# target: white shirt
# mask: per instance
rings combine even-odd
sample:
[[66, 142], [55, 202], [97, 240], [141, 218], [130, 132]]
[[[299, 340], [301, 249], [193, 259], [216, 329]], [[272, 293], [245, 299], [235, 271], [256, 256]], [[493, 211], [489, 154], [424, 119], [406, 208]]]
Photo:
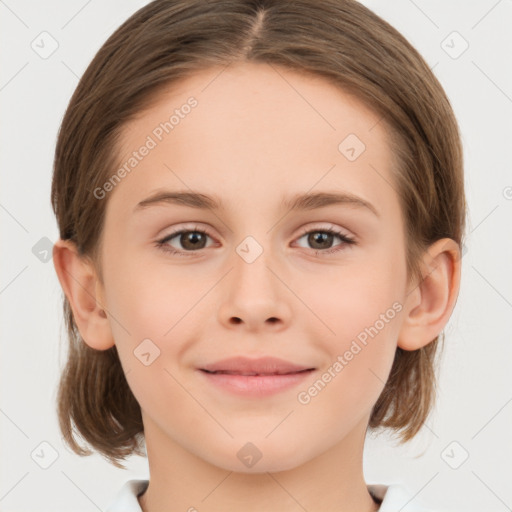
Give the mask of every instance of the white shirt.
[[[398, 509], [402, 512], [434, 512], [423, 507], [410, 491], [400, 483], [387, 485], [371, 484], [367, 485], [369, 492], [374, 496], [382, 501], [378, 512], [397, 512]], [[115, 499], [110, 503], [105, 512], [143, 512], [138, 502], [137, 497], [145, 491], [149, 483], [149, 480], [132, 479], [128, 481], [123, 485]]]

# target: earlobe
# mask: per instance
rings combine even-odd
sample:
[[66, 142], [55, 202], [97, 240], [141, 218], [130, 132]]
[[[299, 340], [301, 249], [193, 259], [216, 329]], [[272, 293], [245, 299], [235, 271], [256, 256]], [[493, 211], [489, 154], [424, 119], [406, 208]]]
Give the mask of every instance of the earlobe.
[[398, 339], [398, 346], [407, 351], [416, 350], [427, 345], [440, 334], [448, 322], [456, 302], [460, 286], [461, 254], [459, 246], [454, 240], [444, 238], [433, 243], [424, 255], [422, 263], [422, 271], [423, 277], [407, 295], [403, 322]]
[[70, 241], [60, 239], [54, 244], [53, 253], [53, 261], [60, 284], [70, 304], [77, 327], [83, 339], [88, 346], [97, 350], [105, 350], [113, 346], [114, 342], [108, 319], [106, 315], [101, 283], [91, 261], [79, 254], [76, 245]]

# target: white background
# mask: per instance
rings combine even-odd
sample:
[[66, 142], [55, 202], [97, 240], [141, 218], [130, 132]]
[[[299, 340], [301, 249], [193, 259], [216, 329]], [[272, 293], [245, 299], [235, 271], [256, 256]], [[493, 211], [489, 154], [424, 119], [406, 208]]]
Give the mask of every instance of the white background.
[[[417, 498], [446, 510], [500, 512], [512, 509], [512, 377], [511, 366], [512, 288], [512, 174], [510, 148], [512, 141], [512, 2], [508, 0], [452, 1], [400, 0], [385, 2], [364, 0], [364, 4], [395, 26], [422, 54], [446, 90], [460, 124], [465, 152], [466, 191], [470, 209], [460, 297], [447, 329], [436, 411], [415, 441], [399, 448], [387, 435], [368, 439], [365, 449], [365, 475], [368, 483], [403, 482]], [[50, 189], [56, 136], [64, 111], [81, 75], [107, 37], [146, 1], [53, 0], [44, 2], [6, 0], [0, 2], [2, 56], [0, 69], [1, 153], [0, 223], [2, 230], [2, 258], [0, 282], [1, 370], [1, 398], [0, 405], [1, 453], [0, 511], [69, 511], [71, 503], [75, 512], [104, 510], [127, 478], [147, 478], [147, 460], [136, 456], [130, 460], [127, 472], [113, 467], [98, 455], [80, 458], [62, 444], [55, 411], [56, 388], [66, 345], [61, 309], [61, 290], [51, 260], [43, 264], [31, 250], [44, 237], [56, 242], [59, 234], [50, 204]], [[48, 32], [60, 45], [52, 55], [44, 60], [30, 46], [43, 30]], [[51, 449], [38, 446], [46, 440], [59, 456], [48, 469], [42, 469], [31, 457], [32, 452], [51, 454]], [[452, 52], [461, 48], [462, 40], [449, 35], [456, 30], [470, 45], [456, 60], [445, 51], [445, 45], [453, 46]], [[466, 452], [470, 457], [457, 469], [451, 468], [460, 462]]]

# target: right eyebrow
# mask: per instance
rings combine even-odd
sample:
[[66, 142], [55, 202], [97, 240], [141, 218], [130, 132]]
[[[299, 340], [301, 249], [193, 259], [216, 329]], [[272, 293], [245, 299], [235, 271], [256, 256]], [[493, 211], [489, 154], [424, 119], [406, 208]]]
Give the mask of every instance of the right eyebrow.
[[201, 209], [218, 209], [223, 207], [220, 199], [200, 193], [180, 191], [172, 191], [162, 190], [139, 202], [134, 209], [134, 212], [145, 209], [153, 205], [164, 204], [176, 204]]

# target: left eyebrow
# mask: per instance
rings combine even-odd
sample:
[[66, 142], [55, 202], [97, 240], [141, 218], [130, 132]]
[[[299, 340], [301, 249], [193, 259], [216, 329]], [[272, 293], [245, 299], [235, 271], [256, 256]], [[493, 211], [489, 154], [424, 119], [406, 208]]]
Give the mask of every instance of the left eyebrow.
[[[360, 197], [348, 192], [340, 192], [336, 193], [328, 192], [318, 192], [314, 193], [299, 194], [283, 200], [281, 204], [285, 208], [289, 210], [310, 210], [317, 209], [333, 205], [344, 205], [366, 209], [372, 212], [375, 216], [380, 217], [379, 213], [373, 205], [369, 202]], [[223, 209], [224, 205], [220, 198], [196, 192], [176, 191], [171, 191], [161, 190], [140, 202], [134, 207], [134, 212], [145, 209], [153, 205], [164, 204], [175, 204], [200, 209], [209, 209], [216, 210]]]
[[346, 205], [366, 209], [372, 212], [375, 216], [380, 217], [379, 213], [371, 203], [360, 197], [348, 192], [340, 192], [336, 193], [326, 192], [319, 192], [315, 193], [300, 194], [283, 201], [283, 206], [290, 210], [309, 210], [316, 209], [332, 205]]

